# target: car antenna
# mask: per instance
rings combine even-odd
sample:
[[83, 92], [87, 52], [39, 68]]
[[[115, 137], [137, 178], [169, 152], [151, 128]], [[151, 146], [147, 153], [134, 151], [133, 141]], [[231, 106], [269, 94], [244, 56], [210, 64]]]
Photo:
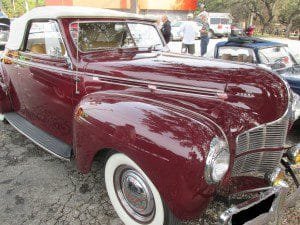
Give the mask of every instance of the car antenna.
[[78, 83], [80, 82], [80, 78], [78, 76], [78, 72], [79, 56], [79, 40], [80, 30], [79, 21], [77, 21], [77, 32], [76, 47], [77, 47], [76, 50], [76, 64], [75, 79], [75, 94], [80, 94], [80, 92], [78, 88]]

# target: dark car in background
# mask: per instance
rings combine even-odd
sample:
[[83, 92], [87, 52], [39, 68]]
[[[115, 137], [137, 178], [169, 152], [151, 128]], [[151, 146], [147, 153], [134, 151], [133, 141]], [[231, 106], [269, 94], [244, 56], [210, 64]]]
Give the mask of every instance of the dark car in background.
[[4, 13], [0, 11], [0, 51], [3, 51], [8, 40], [9, 33], [10, 27], [10, 20]]
[[220, 42], [216, 45], [215, 50], [214, 57], [225, 60], [248, 63], [253, 63], [276, 72], [281, 75], [284, 79], [288, 81], [293, 91], [299, 95], [300, 95], [300, 60], [288, 50], [288, 45], [276, 42], [261, 39], [257, 38], [241, 37], [235, 37], [233, 38], [229, 38], [228, 41]]

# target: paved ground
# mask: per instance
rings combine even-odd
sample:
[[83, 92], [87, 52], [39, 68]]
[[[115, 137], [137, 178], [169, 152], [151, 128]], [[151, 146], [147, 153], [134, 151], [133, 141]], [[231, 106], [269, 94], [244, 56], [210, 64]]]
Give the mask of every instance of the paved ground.
[[[12, 128], [11, 125], [0, 123], [0, 225], [41, 224], [47, 224], [51, 225], [58, 224], [73, 224], [71, 225], [82, 224], [121, 225], [122, 223], [118, 218], [109, 201], [104, 185], [103, 168], [103, 164], [100, 159], [93, 165], [92, 172], [88, 175], [83, 175], [76, 171], [74, 163], [65, 162], [57, 159], [46, 153]], [[299, 220], [300, 210], [293, 208], [284, 216], [285, 224], [294, 225], [299, 224]], [[207, 221], [210, 221], [212, 217], [216, 216], [216, 212], [221, 206], [218, 204], [210, 208], [206, 216]], [[300, 142], [300, 126], [292, 136], [292, 140]], [[200, 223], [196, 221], [186, 222], [186, 225], [195, 225]]]

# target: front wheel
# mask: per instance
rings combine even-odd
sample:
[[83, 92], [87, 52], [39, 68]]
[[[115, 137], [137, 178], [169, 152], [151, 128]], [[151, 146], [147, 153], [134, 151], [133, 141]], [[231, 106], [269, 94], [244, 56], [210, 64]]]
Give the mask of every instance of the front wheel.
[[107, 161], [105, 168], [105, 181], [108, 194], [114, 208], [121, 220], [127, 225], [175, 225], [180, 223], [164, 203], [158, 191], [154, 185], [138, 165], [125, 155], [120, 153], [112, 154]]

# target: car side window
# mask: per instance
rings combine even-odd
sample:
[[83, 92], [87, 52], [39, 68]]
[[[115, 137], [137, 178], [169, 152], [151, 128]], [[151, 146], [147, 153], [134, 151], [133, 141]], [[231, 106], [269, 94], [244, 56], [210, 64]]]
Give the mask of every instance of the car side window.
[[58, 26], [58, 24], [54, 21], [48, 21], [46, 22], [33, 22], [31, 25], [28, 36], [26, 47], [26, 51], [29, 52], [37, 54], [48, 55], [54, 57], [64, 57], [66, 53], [65, 49], [60, 33]]

